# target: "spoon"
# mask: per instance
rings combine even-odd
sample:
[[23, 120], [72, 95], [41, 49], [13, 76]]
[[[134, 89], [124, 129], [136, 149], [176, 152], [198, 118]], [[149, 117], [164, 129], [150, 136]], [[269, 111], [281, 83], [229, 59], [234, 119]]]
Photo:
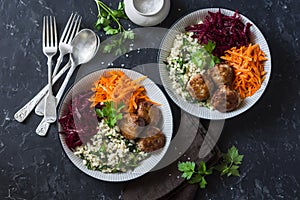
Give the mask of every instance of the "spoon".
[[[96, 34], [92, 31], [88, 29], [83, 29], [78, 33], [72, 41], [71, 43], [72, 49], [72, 51], [70, 55], [71, 66], [65, 78], [63, 83], [60, 88], [56, 96], [57, 102], [56, 107], [57, 107], [62, 97], [64, 91], [71, 77], [77, 66], [88, 62], [94, 57], [96, 50], [98, 46], [98, 40]], [[36, 130], [36, 133], [41, 136], [45, 136], [51, 123], [55, 122], [47, 122], [45, 117], [44, 117], [39, 125]], [[45, 110], [44, 114], [49, 111]]]
[[[35, 113], [40, 116], [44, 116], [44, 111], [45, 105], [44, 107], [45, 103], [45, 98], [43, 98], [37, 105], [35, 109]], [[98, 36], [96, 34], [97, 38], [97, 47], [95, 53], [96, 54], [98, 49], [100, 45], [100, 40]], [[56, 119], [54, 121], [50, 121], [50, 122], [54, 122]], [[72, 54], [72, 53], [73, 52], [69, 53]], [[68, 61], [71, 62], [71, 60]]]
[[[23, 122], [29, 115], [31, 112], [35, 107], [47, 93], [48, 91], [48, 85], [47, 85], [41, 90], [29, 101], [20, 109], [14, 114], [14, 118], [19, 122]], [[55, 84], [60, 77], [69, 69], [71, 65], [71, 61], [69, 59], [69, 62], [57, 73], [53, 79], [53, 84]], [[100, 46], [100, 40], [98, 36], [97, 37], [97, 47], [94, 53], [93, 58], [96, 54]], [[40, 112], [43, 112], [44, 107], [42, 107], [42, 111]]]

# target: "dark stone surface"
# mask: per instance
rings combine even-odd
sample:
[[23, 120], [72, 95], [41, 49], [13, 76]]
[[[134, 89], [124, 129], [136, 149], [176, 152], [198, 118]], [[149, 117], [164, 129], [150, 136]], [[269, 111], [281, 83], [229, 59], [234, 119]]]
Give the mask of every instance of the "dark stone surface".
[[[14, 113], [37, 93], [47, 83], [46, 59], [41, 50], [41, 33], [42, 15], [56, 15], [60, 31], [71, 12], [76, 11], [83, 16], [82, 27], [92, 28], [96, 17], [96, 7], [94, 1], [78, 0], [74, 1], [44, 0], [0, 0], [0, 36], [0, 136], [0, 199], [116, 199], [120, 197], [123, 184], [103, 182], [92, 178], [79, 171], [68, 159], [62, 149], [58, 138], [56, 125], [52, 126], [46, 138], [39, 137], [35, 133], [35, 129], [41, 119], [32, 114], [22, 125], [13, 119]], [[299, 111], [300, 89], [298, 77], [300, 72], [299, 64], [300, 50], [299, 46], [300, 28], [300, 2], [296, 0], [255, 0], [251, 1], [237, 0], [210, 1], [198, 0], [172, 0], [171, 12], [161, 26], [167, 28], [182, 16], [195, 10], [208, 7], [220, 7], [237, 10], [252, 20], [261, 30], [267, 39], [272, 55], [272, 73], [269, 85], [264, 95], [250, 110], [239, 116], [226, 121], [224, 129], [218, 143], [223, 152], [232, 145], [236, 145], [245, 158], [240, 170], [241, 174], [240, 178], [221, 178], [217, 175], [208, 177], [208, 187], [204, 190], [199, 190], [196, 199], [300, 199], [300, 174], [299, 170], [300, 162], [300, 115]], [[140, 60], [150, 55], [141, 53], [131, 64]], [[150, 58], [155, 60], [157, 55], [151, 54]], [[126, 26], [136, 27], [126, 22]], [[117, 2], [111, 1], [115, 7]]]

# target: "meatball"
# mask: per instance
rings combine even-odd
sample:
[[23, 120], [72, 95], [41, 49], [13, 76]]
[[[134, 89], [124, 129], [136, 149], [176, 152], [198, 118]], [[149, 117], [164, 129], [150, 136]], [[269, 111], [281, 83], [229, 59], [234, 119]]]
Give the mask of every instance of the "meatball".
[[231, 85], [233, 81], [234, 74], [233, 70], [229, 65], [225, 64], [217, 64], [207, 72], [216, 85]]
[[137, 145], [139, 149], [145, 152], [150, 152], [155, 151], [160, 149], [165, 146], [166, 139], [165, 135], [161, 132], [161, 130], [155, 127], [151, 126], [146, 130], [146, 132], [147, 136], [144, 138], [142, 138], [137, 141]]
[[196, 99], [196, 100], [201, 101], [207, 100], [210, 96], [210, 92], [212, 94], [214, 87], [214, 85], [212, 81], [208, 75], [204, 74], [197, 74], [193, 76], [192, 76], [189, 81], [187, 85], [187, 89], [191, 96]]
[[228, 112], [233, 110], [237, 108], [239, 105], [241, 101], [239, 94], [234, 90], [230, 89], [230, 87], [223, 85], [218, 88], [212, 97], [211, 102], [213, 108], [221, 112]]
[[152, 126], [158, 126], [158, 125], [162, 118], [162, 115], [161, 111], [157, 106], [153, 105], [152, 105], [149, 111], [149, 116], [151, 121], [150, 124]]
[[149, 115], [149, 111], [151, 107], [152, 103], [151, 105], [150, 103], [146, 101], [142, 101], [138, 103], [137, 116], [138, 114], [139, 120], [139, 125], [141, 126], [145, 126], [149, 124], [151, 120]]
[[122, 121], [121, 119], [118, 123], [118, 125], [121, 131], [121, 134], [127, 139], [132, 140], [137, 138], [143, 129], [143, 127], [139, 126], [138, 121], [139, 117], [135, 114], [132, 113], [128, 114], [130, 113], [123, 115]]

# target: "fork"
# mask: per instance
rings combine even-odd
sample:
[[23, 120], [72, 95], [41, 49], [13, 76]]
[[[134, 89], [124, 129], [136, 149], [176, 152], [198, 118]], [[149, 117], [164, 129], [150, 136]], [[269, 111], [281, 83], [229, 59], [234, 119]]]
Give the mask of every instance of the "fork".
[[[71, 44], [71, 42], [74, 37], [79, 30], [81, 22], [81, 16], [72, 13], [65, 27], [59, 42], [59, 50], [60, 54], [57, 60], [57, 62], [52, 74], [52, 77], [54, 77], [58, 71], [58, 70], [65, 55], [70, 53], [72, 49]], [[42, 116], [44, 115], [45, 107], [45, 99], [46, 98], [42, 99], [36, 107], [35, 109], [35, 113], [40, 116]]]
[[47, 110], [47, 112], [45, 112], [45, 117], [47, 122], [54, 122], [56, 119], [56, 99], [53, 94], [52, 89], [52, 58], [57, 52], [57, 39], [56, 22], [55, 17], [49, 16], [51, 17], [45, 16], [44, 15], [43, 22], [43, 32], [42, 36], [43, 42], [42, 40], [43, 46], [43, 52], [46, 56], [48, 59], [47, 63], [48, 67], [48, 92], [46, 96], [45, 105], [45, 110]]

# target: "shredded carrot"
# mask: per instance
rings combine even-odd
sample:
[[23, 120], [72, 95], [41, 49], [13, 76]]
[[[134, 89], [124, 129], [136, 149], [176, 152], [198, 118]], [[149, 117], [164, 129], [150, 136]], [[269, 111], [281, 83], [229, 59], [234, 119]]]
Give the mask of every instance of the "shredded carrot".
[[161, 105], [153, 101], [146, 95], [146, 91], [144, 87], [140, 87], [136, 90], [135, 90], [130, 98], [129, 102], [129, 106], [128, 108], [129, 112], [134, 112], [136, 111], [138, 102], [142, 101], [146, 101], [152, 104], [160, 106]]
[[248, 47], [244, 46], [238, 48], [234, 47], [229, 50], [225, 51], [225, 55], [220, 57], [229, 65], [233, 68], [234, 73], [235, 77], [233, 83], [233, 88], [240, 93], [241, 98], [245, 98], [251, 96], [258, 90], [259, 90], [267, 72], [264, 69], [264, 63], [267, 59], [265, 54], [260, 48], [258, 44], [253, 45], [251, 43]]
[[99, 80], [94, 83], [94, 88], [93, 86], [92, 91], [94, 91], [94, 95], [89, 99], [92, 103], [91, 107], [92, 106], [94, 106], [101, 102], [104, 102], [111, 101], [113, 91], [117, 84], [120, 78], [124, 76], [124, 74], [122, 71], [118, 70], [119, 71], [110, 71], [105, 75], [101, 76]]
[[116, 105], [122, 102], [128, 107], [128, 112], [136, 112], [138, 103], [142, 101], [146, 101], [152, 104], [159, 105], [159, 104], [151, 100], [146, 94], [146, 89], [139, 83], [148, 77], [144, 76], [134, 80], [132, 80], [121, 71], [117, 70], [118, 71], [109, 71], [106, 75], [102, 75], [99, 80], [94, 83], [94, 87], [91, 89], [96, 93], [89, 99], [92, 103], [91, 107], [96, 105], [101, 102], [113, 101]]

